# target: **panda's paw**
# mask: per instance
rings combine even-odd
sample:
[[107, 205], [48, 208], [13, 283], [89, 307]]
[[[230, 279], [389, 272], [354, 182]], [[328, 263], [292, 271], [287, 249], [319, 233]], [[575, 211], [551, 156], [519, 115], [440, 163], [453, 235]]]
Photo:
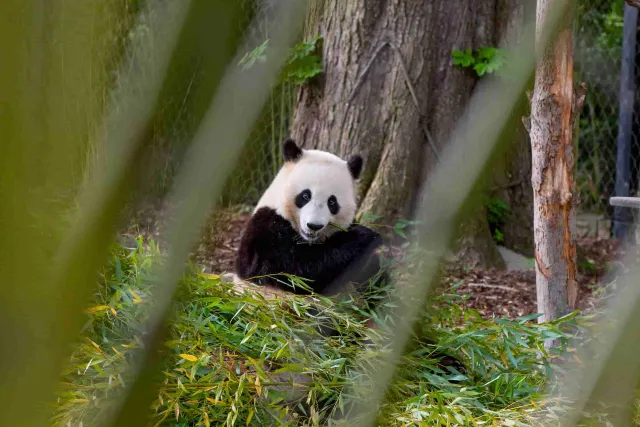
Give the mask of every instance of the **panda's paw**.
[[376, 246], [382, 245], [382, 236], [378, 233], [373, 230], [361, 225], [355, 224], [350, 231], [353, 233], [359, 243], [367, 246], [373, 244]]
[[354, 224], [349, 230], [349, 231], [358, 235], [365, 236], [374, 236], [379, 235], [378, 233], [371, 229], [365, 226], [358, 224]]

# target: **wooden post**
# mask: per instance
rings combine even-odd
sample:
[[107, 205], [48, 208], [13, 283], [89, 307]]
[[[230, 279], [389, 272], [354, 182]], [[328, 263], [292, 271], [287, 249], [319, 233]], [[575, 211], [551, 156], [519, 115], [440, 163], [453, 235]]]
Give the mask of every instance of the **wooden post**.
[[574, 161], [573, 132], [575, 120], [584, 100], [586, 89], [583, 84], [576, 94], [574, 90], [573, 55], [571, 17], [569, 13], [560, 29], [554, 42], [545, 48], [539, 41], [542, 29], [546, 24], [548, 13], [553, 0], [537, 0], [537, 49], [545, 49], [539, 52], [542, 57], [536, 69], [535, 84], [532, 100], [531, 116], [529, 128], [532, 146], [532, 182], [534, 194], [534, 229], [537, 297], [538, 311], [544, 315], [539, 318], [540, 322], [549, 321], [566, 314], [575, 306], [578, 294], [576, 275], [576, 262], [574, 180]]

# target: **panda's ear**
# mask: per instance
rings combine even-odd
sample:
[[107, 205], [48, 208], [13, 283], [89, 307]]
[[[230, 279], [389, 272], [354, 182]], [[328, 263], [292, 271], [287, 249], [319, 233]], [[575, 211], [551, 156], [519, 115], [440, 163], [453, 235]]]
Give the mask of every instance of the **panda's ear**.
[[347, 162], [348, 168], [354, 180], [359, 179], [362, 169], [363, 165], [363, 158], [359, 155], [352, 155]]
[[297, 145], [293, 139], [287, 138], [283, 144], [283, 157], [285, 162], [295, 162], [301, 157], [303, 153], [301, 148], [297, 146]]

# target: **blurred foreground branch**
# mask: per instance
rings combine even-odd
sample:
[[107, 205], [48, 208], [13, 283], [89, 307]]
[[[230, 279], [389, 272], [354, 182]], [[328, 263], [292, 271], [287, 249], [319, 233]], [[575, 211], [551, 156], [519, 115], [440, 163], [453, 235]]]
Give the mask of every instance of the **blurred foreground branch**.
[[[296, 0], [284, 0], [275, 5], [270, 30], [270, 54], [261, 66], [243, 69], [237, 65], [246, 51], [257, 44], [257, 40], [245, 39], [228, 65], [209, 110], [206, 114], [184, 160], [168, 198], [169, 218], [166, 235], [168, 250], [166, 260], [151, 274], [158, 281], [153, 293], [154, 304], [144, 328], [148, 335], [146, 352], [135, 362], [136, 380], [128, 388], [124, 403], [112, 425], [120, 427], [126, 422], [133, 426], [141, 425], [145, 419], [155, 391], [154, 376], [158, 371], [158, 361], [157, 352], [161, 349], [173, 297], [192, 247], [197, 242], [208, 213], [220, 196], [226, 179], [236, 163], [237, 158], [283, 65], [301, 27], [307, 2]], [[252, 26], [263, 24], [255, 20]], [[257, 33], [249, 29], [248, 34]]]

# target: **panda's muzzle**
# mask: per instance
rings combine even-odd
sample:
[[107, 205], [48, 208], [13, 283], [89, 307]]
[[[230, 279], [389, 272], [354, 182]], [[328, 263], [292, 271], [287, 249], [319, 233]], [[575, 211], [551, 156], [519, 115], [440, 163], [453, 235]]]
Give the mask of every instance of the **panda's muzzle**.
[[307, 223], [306, 226], [301, 228], [300, 233], [304, 239], [310, 243], [318, 242], [322, 237], [320, 232], [326, 228], [326, 226], [322, 226], [317, 224], [311, 224]]
[[321, 230], [326, 226], [321, 224], [307, 223], [307, 228], [313, 232], [317, 232]]

